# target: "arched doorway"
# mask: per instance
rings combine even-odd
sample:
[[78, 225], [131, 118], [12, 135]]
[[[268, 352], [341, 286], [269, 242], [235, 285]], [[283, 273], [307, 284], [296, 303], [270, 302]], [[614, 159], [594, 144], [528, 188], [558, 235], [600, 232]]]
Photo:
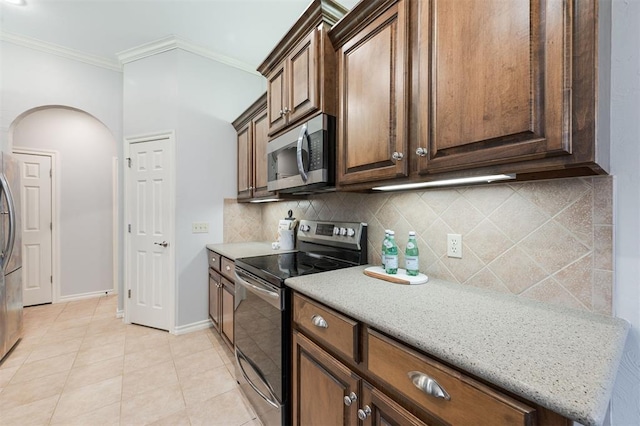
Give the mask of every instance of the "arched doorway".
[[[29, 285], [36, 286], [36, 280], [42, 281], [49, 278], [52, 288], [52, 302], [65, 301], [96, 296], [114, 291], [114, 273], [115, 245], [116, 183], [114, 165], [117, 154], [117, 143], [109, 129], [92, 115], [77, 109], [61, 106], [47, 106], [26, 111], [15, 120], [10, 129], [9, 139], [13, 152], [20, 153], [23, 159], [32, 156], [33, 161], [47, 157], [51, 158], [51, 193], [52, 211], [50, 227], [51, 233], [51, 277], [46, 277], [47, 272], [35, 266], [47, 253], [36, 246], [32, 239], [26, 238], [29, 232], [41, 232], [46, 243], [46, 221], [34, 208], [23, 213], [23, 232], [25, 244], [34, 244], [31, 248], [23, 246], [23, 261], [25, 280], [32, 280]], [[22, 202], [27, 211], [29, 199], [37, 206], [35, 198], [38, 192], [46, 191], [46, 185], [39, 189], [28, 191]], [[30, 276], [25, 265], [30, 262], [33, 268]], [[25, 175], [23, 180], [27, 182], [29, 177]], [[28, 173], [24, 167], [21, 173]]]

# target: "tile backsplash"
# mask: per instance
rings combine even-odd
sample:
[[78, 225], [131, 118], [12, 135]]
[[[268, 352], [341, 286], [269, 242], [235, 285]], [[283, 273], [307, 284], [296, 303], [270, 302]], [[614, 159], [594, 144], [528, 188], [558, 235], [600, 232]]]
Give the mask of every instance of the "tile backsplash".
[[[368, 223], [368, 249], [369, 263], [380, 263], [380, 248], [385, 229], [393, 229], [402, 252], [410, 230], [416, 231], [419, 245], [421, 271], [434, 278], [510, 293], [529, 298], [610, 315], [612, 307], [613, 261], [612, 177], [593, 177], [514, 183], [397, 193], [360, 194], [356, 193], [332, 193], [314, 196], [305, 200], [280, 202], [261, 205], [235, 203], [235, 200], [225, 200], [224, 223], [224, 241], [275, 241], [277, 222], [291, 209], [297, 219], [363, 221]], [[463, 259], [448, 258], [446, 254], [446, 236], [450, 233], [462, 234]], [[255, 227], [247, 224], [263, 224]]]

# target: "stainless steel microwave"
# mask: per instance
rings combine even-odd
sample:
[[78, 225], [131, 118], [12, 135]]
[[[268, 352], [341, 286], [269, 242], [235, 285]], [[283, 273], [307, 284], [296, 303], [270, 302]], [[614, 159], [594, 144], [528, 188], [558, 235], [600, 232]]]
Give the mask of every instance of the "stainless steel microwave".
[[278, 191], [284, 193], [310, 193], [333, 189], [335, 185], [335, 117], [325, 114], [320, 114], [303, 123], [295, 128], [268, 142], [267, 153], [268, 179], [267, 187], [271, 191]]

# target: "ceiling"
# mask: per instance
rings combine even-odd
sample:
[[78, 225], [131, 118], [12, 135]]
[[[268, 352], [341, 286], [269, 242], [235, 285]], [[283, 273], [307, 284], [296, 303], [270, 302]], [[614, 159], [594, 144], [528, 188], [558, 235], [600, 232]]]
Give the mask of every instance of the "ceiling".
[[[201, 47], [244, 63], [255, 69], [263, 60], [305, 9], [311, 0], [83, 0], [27, 0], [27, 6], [16, 6], [4, 3], [0, 0], [0, 28], [3, 33], [31, 38], [116, 62], [117, 53], [171, 36], [176, 36]], [[351, 8], [358, 0], [337, 0], [346, 7]]]

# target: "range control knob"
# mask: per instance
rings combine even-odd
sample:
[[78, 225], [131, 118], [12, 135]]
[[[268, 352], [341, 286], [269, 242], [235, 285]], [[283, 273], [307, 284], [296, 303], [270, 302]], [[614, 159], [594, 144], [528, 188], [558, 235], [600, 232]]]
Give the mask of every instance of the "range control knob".
[[304, 232], [306, 232], [310, 231], [310, 226], [308, 225], [303, 224], [302, 226], [301, 224], [300, 230]]
[[339, 235], [340, 233], [340, 228], [336, 227], [334, 227], [333, 232], [334, 235]]
[[347, 228], [347, 236], [352, 237], [355, 235], [355, 230], [352, 228]]
[[347, 234], [347, 229], [345, 228], [340, 228], [340, 235], [342, 236], [346, 236]]

